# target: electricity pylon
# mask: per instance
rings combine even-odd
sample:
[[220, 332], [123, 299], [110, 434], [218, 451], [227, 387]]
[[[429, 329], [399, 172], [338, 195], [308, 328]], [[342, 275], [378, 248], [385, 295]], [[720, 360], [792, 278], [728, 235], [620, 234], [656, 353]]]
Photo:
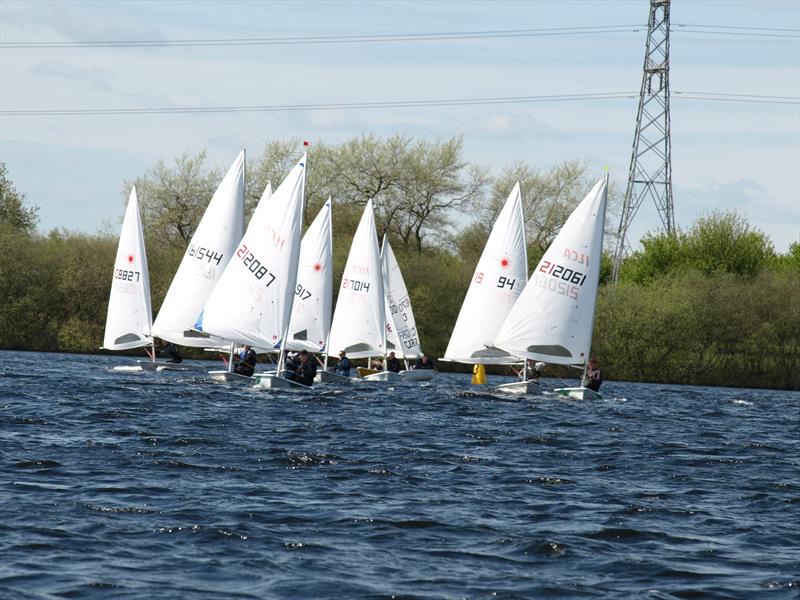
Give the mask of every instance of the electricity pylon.
[[669, 93], [669, 56], [670, 0], [650, 0], [648, 30], [643, 73], [629, 173], [619, 228], [613, 268], [613, 280], [617, 281], [621, 262], [630, 247], [627, 238], [629, 226], [645, 198], [653, 199], [659, 214], [664, 228], [669, 235], [675, 234], [675, 228], [672, 187]]

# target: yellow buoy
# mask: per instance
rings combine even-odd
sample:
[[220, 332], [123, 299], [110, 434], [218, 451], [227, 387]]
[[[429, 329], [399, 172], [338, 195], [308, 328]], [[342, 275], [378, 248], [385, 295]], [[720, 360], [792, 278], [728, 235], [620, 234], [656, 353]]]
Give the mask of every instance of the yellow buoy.
[[480, 364], [475, 364], [473, 367], [473, 374], [471, 382], [473, 384], [486, 384], [486, 376], [485, 369], [484, 365]]

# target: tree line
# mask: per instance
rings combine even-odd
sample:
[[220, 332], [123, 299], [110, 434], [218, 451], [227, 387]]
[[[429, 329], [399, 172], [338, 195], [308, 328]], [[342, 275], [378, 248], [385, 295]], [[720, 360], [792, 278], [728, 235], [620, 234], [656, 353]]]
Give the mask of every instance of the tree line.
[[[769, 238], [734, 212], [710, 213], [676, 235], [649, 234], [621, 266], [619, 283], [610, 283], [611, 256], [604, 256], [593, 346], [608, 379], [800, 389], [800, 244], [794, 243], [786, 254], [776, 253]], [[423, 142], [402, 135], [385, 138], [362, 136], [334, 145], [315, 143], [309, 151], [305, 225], [309, 224], [329, 195], [334, 200], [334, 278], [338, 283], [363, 206], [373, 200], [379, 232], [388, 234], [406, 280], [424, 349], [431, 356], [443, 355], [474, 268], [501, 206], [517, 179], [521, 184], [530, 269], [534, 267], [569, 214], [597, 178], [586, 163], [575, 160], [544, 169], [519, 161], [493, 175], [488, 168], [465, 161], [461, 138]], [[39, 233], [37, 208], [28, 206], [24, 192], [16, 190], [5, 164], [0, 163], [0, 348], [95, 353], [101, 345], [118, 232], [86, 234], [57, 230]], [[122, 183], [120, 216], [131, 185], [135, 184], [142, 209], [154, 311], [160, 305], [190, 239], [223, 173], [207, 167], [204, 152], [159, 162], [139, 177]], [[300, 140], [279, 140], [268, 143], [259, 156], [248, 156], [246, 189], [248, 218], [268, 181], [277, 186], [299, 156]], [[620, 200], [619, 190], [611, 189], [607, 224], [609, 245]], [[575, 377], [561, 369], [549, 366], [546, 373]]]

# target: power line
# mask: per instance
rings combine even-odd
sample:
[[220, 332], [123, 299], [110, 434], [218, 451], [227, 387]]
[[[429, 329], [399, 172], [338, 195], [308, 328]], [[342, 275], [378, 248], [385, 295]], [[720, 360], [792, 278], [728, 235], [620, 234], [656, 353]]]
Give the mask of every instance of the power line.
[[[370, 34], [362, 35], [226, 38], [126, 40], [72, 41], [34, 41], [0, 42], [0, 48], [7, 49], [64, 48], [132, 48], [165, 47], [242, 46], [375, 43], [507, 38], [569, 36], [617, 33], [638, 33], [647, 25], [628, 24], [620, 25], [586, 26], [497, 30], [450, 31], [396, 34]], [[795, 29], [762, 27], [689, 24], [672, 25], [682, 33], [693, 33], [718, 35], [790, 38], [800, 39], [800, 35]]]
[[758, 31], [781, 32], [787, 32], [797, 34], [797, 29], [793, 28], [775, 28], [767, 27], [745, 26], [710, 25], [690, 23], [686, 23], [682, 24], [673, 24], [672, 27], [690, 27], [714, 29], [729, 30], [747, 30]]
[[498, 97], [389, 101], [379, 101], [342, 103], [259, 105], [196, 107], [172, 107], [103, 109], [0, 110], [1, 116], [41, 116], [50, 115], [65, 116], [69, 115], [166, 114], [224, 113], [233, 112], [266, 112], [364, 109], [385, 108], [455, 106], [527, 103], [537, 102], [627, 98], [633, 98], [636, 92], [605, 92], [599, 93]]
[[456, 39], [469, 39], [550, 36], [634, 32], [641, 30], [641, 25], [608, 25], [602, 26], [568, 27], [501, 30], [487, 30], [448, 32], [430, 32], [420, 33], [317, 36], [246, 38], [192, 39], [160, 40], [112, 40], [90, 41], [41, 41], [0, 43], [0, 48], [78, 48], [109, 47], [164, 47], [209, 46], [280, 45], [315, 44], [338, 44], [349, 43], [434, 41]]
[[[550, 102], [626, 99], [637, 98], [638, 92], [624, 92], [620, 91], [577, 94], [467, 98], [355, 102], [350, 103], [338, 102], [311, 104], [237, 105], [194, 107], [117, 108], [105, 109], [41, 109], [0, 110], [0, 116], [8, 117], [17, 116], [90, 116], [113, 115], [176, 114], [192, 114], [254, 112], [276, 112], [405, 108], [516, 104]], [[675, 99], [726, 101], [733, 102], [777, 104], [800, 104], [800, 97], [689, 91], [685, 92], [673, 92]]]

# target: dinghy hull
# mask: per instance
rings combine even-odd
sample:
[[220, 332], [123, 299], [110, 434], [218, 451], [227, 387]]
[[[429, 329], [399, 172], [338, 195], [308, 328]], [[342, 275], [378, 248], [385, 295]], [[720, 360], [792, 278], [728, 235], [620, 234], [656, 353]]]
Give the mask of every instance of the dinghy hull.
[[390, 371], [383, 371], [381, 372], [375, 372], [371, 374], [365, 376], [362, 378], [366, 381], [377, 382], [398, 383], [403, 381], [403, 377], [399, 373], [395, 373]]
[[411, 370], [405, 370], [399, 372], [404, 381], [429, 381], [433, 379], [435, 375], [435, 371], [431, 369], [415, 369]]
[[534, 380], [530, 380], [526, 381], [521, 381], [504, 384], [495, 387], [494, 389], [500, 392], [520, 395], [529, 394], [540, 394], [542, 389], [540, 383]]
[[588, 388], [582, 387], [578, 387], [574, 388], [558, 388], [553, 391], [560, 396], [576, 400], [602, 400], [603, 396], [597, 392]]
[[307, 386], [291, 380], [271, 374], [259, 374], [255, 376], [255, 387], [263, 389], [291, 389], [300, 390], [298, 389], [308, 390], [312, 389], [311, 386]]
[[318, 371], [314, 381], [317, 383], [340, 384], [349, 384], [353, 381], [351, 378], [340, 374], [329, 371]]
[[225, 382], [246, 383], [250, 383], [254, 381], [253, 377], [243, 375], [225, 370], [221, 370], [217, 371], [209, 371], [208, 373], [212, 380], [216, 381]]

